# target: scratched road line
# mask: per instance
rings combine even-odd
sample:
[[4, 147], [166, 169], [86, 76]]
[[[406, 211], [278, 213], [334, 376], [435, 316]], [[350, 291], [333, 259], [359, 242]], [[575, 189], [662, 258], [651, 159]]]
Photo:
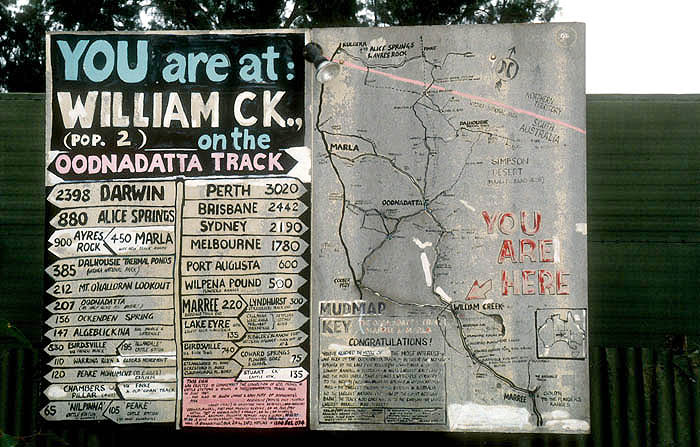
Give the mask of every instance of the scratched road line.
[[454, 95], [483, 102], [510, 110], [517, 113], [530, 116], [568, 128], [585, 135], [587, 130], [575, 126], [560, 120], [544, 116], [528, 110], [522, 109], [499, 102], [492, 99], [466, 93], [455, 90], [449, 90], [446, 88], [438, 85], [425, 83], [420, 81], [395, 75], [368, 67], [358, 65], [346, 60], [341, 65], [357, 70], [367, 72], [386, 77], [397, 81], [411, 84], [421, 86], [425, 88], [440, 91], [448, 91]]

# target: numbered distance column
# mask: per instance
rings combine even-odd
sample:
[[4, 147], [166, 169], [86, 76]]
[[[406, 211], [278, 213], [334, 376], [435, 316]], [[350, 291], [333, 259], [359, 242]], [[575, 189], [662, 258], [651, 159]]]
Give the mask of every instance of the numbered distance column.
[[50, 236], [47, 274], [52, 282], [47, 291], [48, 331], [44, 334], [49, 341], [45, 348], [51, 369], [45, 377], [49, 384], [43, 391], [49, 402], [40, 412], [46, 420], [112, 420], [118, 423], [171, 422], [175, 421], [176, 375], [176, 354], [174, 314], [175, 229], [176, 215], [174, 182], [103, 182], [91, 183], [58, 184], [48, 194]]
[[183, 426], [242, 427], [306, 426], [308, 361], [309, 231], [309, 187], [294, 178], [230, 180], [186, 180], [183, 212], [180, 271], [181, 279], [181, 321], [183, 372]]

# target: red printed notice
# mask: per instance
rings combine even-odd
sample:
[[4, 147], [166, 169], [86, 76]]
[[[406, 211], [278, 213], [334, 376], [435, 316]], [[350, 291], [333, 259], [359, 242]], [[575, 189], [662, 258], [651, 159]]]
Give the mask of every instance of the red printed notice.
[[270, 428], [275, 427], [305, 427], [307, 422], [306, 408], [307, 380], [298, 383], [290, 382], [237, 382], [233, 379], [203, 378], [185, 378], [183, 386], [183, 426], [188, 427]]

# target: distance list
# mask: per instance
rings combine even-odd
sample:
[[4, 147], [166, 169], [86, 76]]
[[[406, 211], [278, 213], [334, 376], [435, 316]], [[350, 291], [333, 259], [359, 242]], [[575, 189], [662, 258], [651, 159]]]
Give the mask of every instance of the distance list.
[[44, 393], [49, 401], [40, 412], [46, 420], [110, 420], [120, 423], [173, 423], [186, 427], [306, 427], [308, 360], [308, 310], [309, 186], [292, 177], [281, 178], [224, 180], [129, 181], [59, 184], [49, 189], [48, 287], [47, 353], [49, 366]]
[[308, 190], [296, 179], [272, 180], [243, 181], [185, 181], [182, 227], [180, 272], [181, 292], [180, 297], [183, 370], [182, 426], [250, 427], [306, 426], [306, 418], [308, 331], [304, 330], [308, 320], [308, 275], [308, 257], [304, 256], [309, 247], [308, 228], [301, 218], [309, 208], [303, 199]]

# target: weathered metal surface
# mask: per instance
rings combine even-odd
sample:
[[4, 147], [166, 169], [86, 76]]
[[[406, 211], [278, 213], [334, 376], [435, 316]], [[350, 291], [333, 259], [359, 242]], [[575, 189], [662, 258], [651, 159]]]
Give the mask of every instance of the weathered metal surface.
[[314, 37], [344, 69], [335, 81], [315, 85], [313, 101], [317, 120], [314, 138], [314, 196], [312, 357], [319, 361], [312, 379], [312, 429], [449, 430], [453, 431], [585, 433], [589, 430], [585, 151], [584, 28], [582, 24], [441, 27], [346, 28], [318, 31]]

